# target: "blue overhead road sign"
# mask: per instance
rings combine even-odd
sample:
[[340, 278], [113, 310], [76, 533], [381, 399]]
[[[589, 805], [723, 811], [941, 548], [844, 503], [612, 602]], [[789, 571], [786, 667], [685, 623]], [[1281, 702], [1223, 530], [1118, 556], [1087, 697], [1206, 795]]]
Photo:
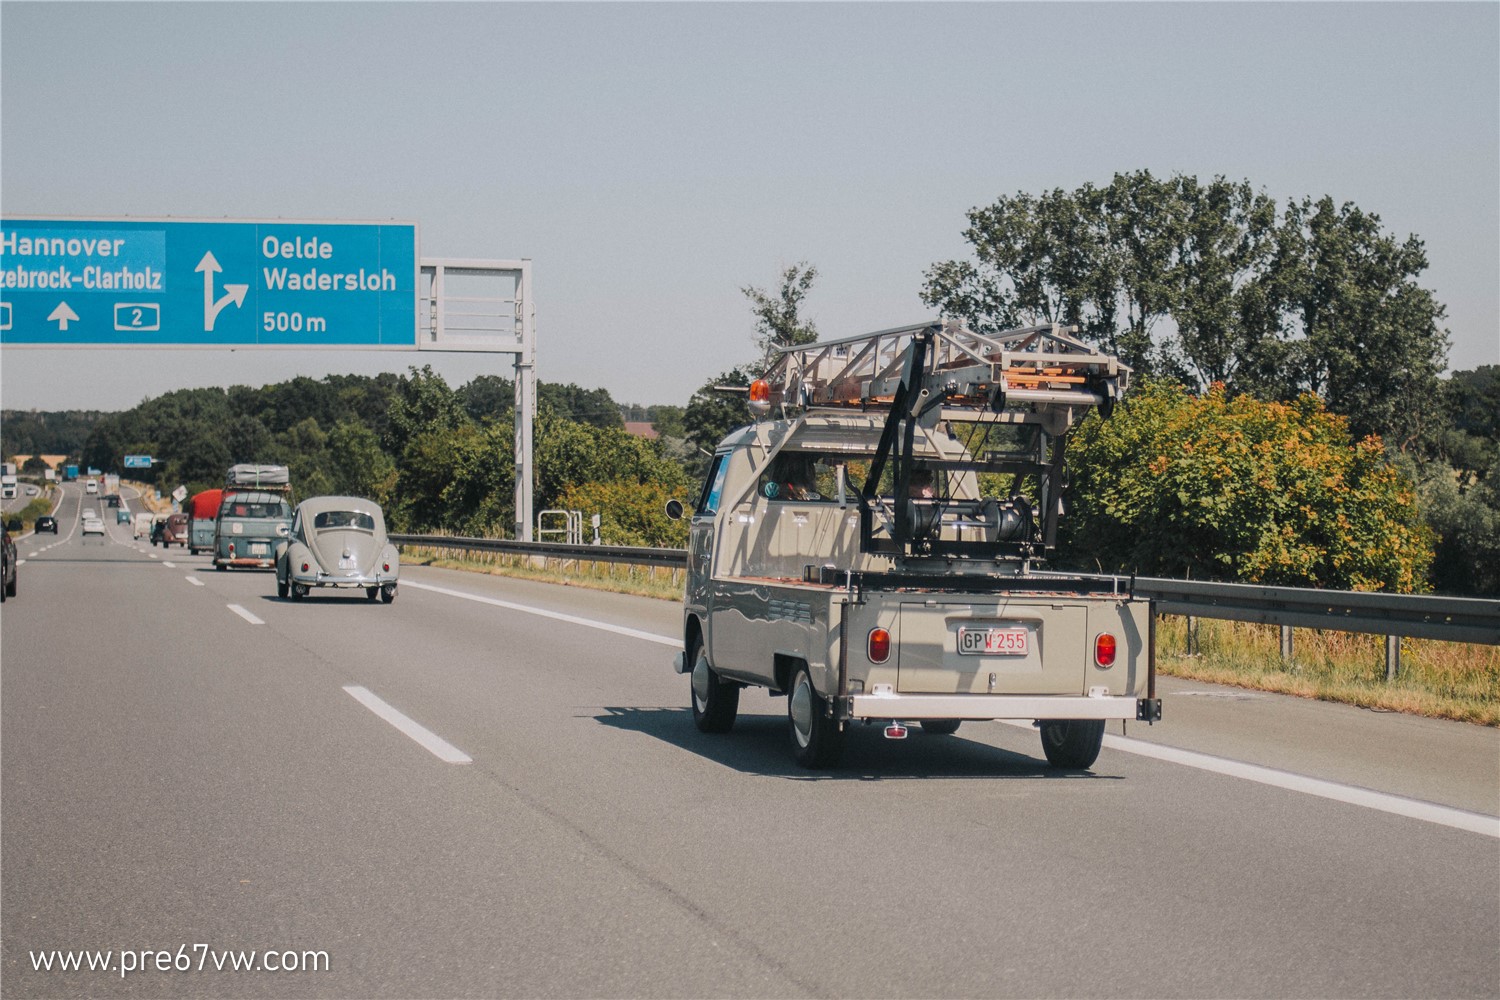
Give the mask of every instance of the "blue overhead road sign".
[[419, 241], [415, 223], [154, 220], [95, 220], [8, 218], [0, 220], [0, 343], [49, 345], [198, 346], [415, 346]]
[[124, 458], [124, 467], [128, 469], [137, 468], [150, 468], [153, 463], [153, 456], [145, 455], [126, 455]]

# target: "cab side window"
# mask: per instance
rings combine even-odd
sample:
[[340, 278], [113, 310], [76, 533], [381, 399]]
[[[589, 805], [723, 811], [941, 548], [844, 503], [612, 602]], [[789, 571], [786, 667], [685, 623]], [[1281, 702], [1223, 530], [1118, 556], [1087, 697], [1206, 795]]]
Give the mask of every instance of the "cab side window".
[[694, 516], [710, 515], [717, 511], [722, 498], [722, 494], [729, 464], [728, 455], [718, 453], [712, 460], [696, 507]]
[[832, 458], [805, 452], [784, 452], [775, 458], [758, 481], [758, 494], [770, 500], [781, 502], [830, 502], [837, 499], [837, 464]]

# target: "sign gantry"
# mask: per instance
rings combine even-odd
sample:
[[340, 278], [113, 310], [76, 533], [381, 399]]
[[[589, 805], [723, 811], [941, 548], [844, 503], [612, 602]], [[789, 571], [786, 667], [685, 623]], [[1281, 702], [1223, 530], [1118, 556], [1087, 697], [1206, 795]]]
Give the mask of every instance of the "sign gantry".
[[[433, 350], [513, 354], [515, 361], [516, 464], [516, 538], [532, 539], [532, 431], [535, 415], [534, 320], [529, 260], [422, 260], [415, 222], [259, 220], [107, 219], [8, 217], [0, 220], [0, 346], [45, 348]], [[479, 294], [461, 294], [448, 288], [453, 278], [486, 284]]]

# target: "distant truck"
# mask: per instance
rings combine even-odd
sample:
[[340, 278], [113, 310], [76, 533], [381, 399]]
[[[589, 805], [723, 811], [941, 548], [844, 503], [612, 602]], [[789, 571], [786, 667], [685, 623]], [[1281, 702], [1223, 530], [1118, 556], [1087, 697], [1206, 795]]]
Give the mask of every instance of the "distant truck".
[[12, 499], [18, 497], [18, 487], [17, 466], [13, 463], [0, 463], [0, 499]]
[[64, 481], [71, 482], [77, 480], [79, 475], [79, 466], [75, 464], [64, 465]]
[[288, 468], [276, 465], [236, 464], [229, 469], [215, 522], [213, 561], [216, 569], [243, 568], [274, 569], [276, 543], [288, 537], [293, 516]]
[[223, 497], [223, 489], [210, 489], [195, 493], [187, 499], [187, 551], [197, 556], [199, 552], [213, 552], [213, 523], [219, 516], [219, 502]]
[[215, 523], [223, 493], [223, 489], [215, 488], [202, 491], [189, 498], [187, 508], [189, 516], [189, 531], [188, 548], [190, 553], [194, 555], [214, 550]]

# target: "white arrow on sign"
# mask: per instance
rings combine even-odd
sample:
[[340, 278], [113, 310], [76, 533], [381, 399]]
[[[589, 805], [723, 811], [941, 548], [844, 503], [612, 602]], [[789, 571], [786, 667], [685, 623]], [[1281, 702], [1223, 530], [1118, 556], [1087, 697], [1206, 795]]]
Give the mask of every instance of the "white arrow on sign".
[[226, 294], [215, 302], [214, 297], [214, 274], [223, 271], [211, 251], [208, 251], [194, 270], [204, 272], [204, 332], [213, 332], [218, 313], [232, 301], [237, 308], [241, 306], [248, 289], [248, 284], [225, 284]]
[[59, 331], [66, 331], [70, 322], [79, 321], [79, 316], [63, 301], [47, 317], [48, 321], [56, 321], [59, 325]]

